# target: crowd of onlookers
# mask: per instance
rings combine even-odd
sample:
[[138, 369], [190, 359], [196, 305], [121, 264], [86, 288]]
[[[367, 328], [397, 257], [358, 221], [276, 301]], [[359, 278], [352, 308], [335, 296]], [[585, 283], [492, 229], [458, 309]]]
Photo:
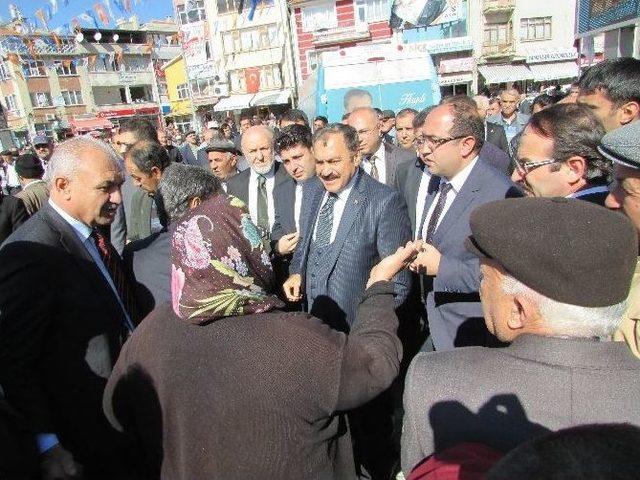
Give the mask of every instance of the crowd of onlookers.
[[37, 135], [30, 150], [2, 152], [0, 213], [0, 478], [128, 478], [449, 479], [636, 478], [638, 469], [640, 343], [640, 60], [607, 60], [587, 70], [566, 96], [543, 94], [528, 102], [515, 88], [503, 88], [496, 97], [455, 95], [419, 112], [355, 106], [336, 124], [292, 108], [279, 116], [244, 115], [208, 121], [203, 130], [178, 132], [172, 124], [160, 128], [141, 118], [129, 119], [112, 132], [76, 137], [57, 144]]

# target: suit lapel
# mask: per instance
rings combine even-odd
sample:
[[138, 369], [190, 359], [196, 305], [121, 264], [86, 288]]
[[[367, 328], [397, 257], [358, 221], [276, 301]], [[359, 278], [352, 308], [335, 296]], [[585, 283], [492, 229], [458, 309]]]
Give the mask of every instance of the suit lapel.
[[423, 164], [418, 160], [417, 160], [414, 168], [411, 169], [411, 174], [407, 180], [406, 189], [407, 206], [411, 221], [415, 230], [419, 219], [416, 219], [417, 210], [416, 206], [419, 188], [423, 174]]
[[385, 153], [386, 175], [386, 185], [394, 185], [396, 173], [397, 166], [397, 162], [395, 157], [395, 153], [394, 149], [390, 146], [384, 142]]
[[458, 219], [462, 217], [462, 214], [468, 205], [475, 197], [477, 193], [481, 188], [481, 167], [480, 162], [478, 159], [465, 182], [441, 221], [434, 235], [433, 240], [434, 245], [438, 245], [448, 230]]
[[437, 194], [439, 187], [441, 178], [437, 176], [431, 175], [429, 183], [427, 196], [425, 200], [425, 204], [419, 224], [417, 224], [418, 230], [416, 230], [418, 237], [422, 238], [421, 234], [427, 214]]
[[301, 272], [305, 272], [308, 255], [313, 236], [313, 232], [315, 224], [320, 208], [325, 191], [320, 181], [316, 176], [305, 184], [303, 195], [305, 197], [309, 194], [312, 198], [309, 204], [310, 208], [308, 212], [301, 212], [301, 229], [304, 225], [305, 233], [302, 247], [301, 266]]

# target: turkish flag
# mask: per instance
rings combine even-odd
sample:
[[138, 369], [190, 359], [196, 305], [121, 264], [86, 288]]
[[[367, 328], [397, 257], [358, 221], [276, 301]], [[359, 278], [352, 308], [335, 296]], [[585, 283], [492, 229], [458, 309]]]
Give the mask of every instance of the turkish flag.
[[247, 93], [258, 93], [260, 86], [260, 71], [258, 67], [245, 68], [245, 73], [246, 87]]

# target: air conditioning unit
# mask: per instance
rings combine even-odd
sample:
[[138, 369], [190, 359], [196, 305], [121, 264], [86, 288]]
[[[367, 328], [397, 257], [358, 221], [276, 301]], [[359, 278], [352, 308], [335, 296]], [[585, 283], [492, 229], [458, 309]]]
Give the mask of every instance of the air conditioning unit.
[[224, 84], [219, 84], [221, 85], [215, 85], [213, 89], [215, 97], [228, 96], [229, 94], [229, 90], [228, 85]]

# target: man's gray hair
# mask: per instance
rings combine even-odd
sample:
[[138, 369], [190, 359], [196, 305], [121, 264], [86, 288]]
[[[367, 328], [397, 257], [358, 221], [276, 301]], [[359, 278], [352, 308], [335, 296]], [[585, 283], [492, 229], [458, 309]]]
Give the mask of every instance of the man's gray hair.
[[69, 139], [56, 146], [49, 162], [44, 178], [50, 189], [56, 178], [73, 178], [79, 165], [83, 160], [80, 156], [81, 153], [89, 150], [98, 150], [104, 153], [108, 158], [119, 170], [123, 170], [122, 159], [111, 146], [101, 140], [95, 139], [89, 136], [82, 136]]
[[606, 307], [585, 307], [560, 302], [549, 298], [535, 291], [521, 282], [509, 275], [505, 275], [502, 284], [503, 291], [509, 295], [523, 295], [535, 302], [539, 308], [540, 314], [550, 332], [554, 335], [581, 338], [597, 338], [606, 339], [610, 337], [617, 328], [626, 309], [626, 301]]
[[221, 190], [221, 185], [218, 179], [210, 172], [201, 167], [192, 165], [177, 163], [171, 163], [163, 172], [161, 180], [158, 187], [158, 192], [163, 204], [164, 209], [169, 223], [174, 222], [189, 210], [189, 202], [196, 197], [203, 201], [209, 198]]

